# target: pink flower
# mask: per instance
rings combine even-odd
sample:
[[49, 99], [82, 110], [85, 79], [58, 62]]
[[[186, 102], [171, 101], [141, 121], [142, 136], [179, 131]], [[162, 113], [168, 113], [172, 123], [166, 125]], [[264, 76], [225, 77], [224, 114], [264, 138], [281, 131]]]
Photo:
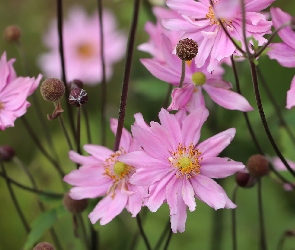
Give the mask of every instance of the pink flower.
[[[293, 31], [292, 30], [290, 26], [288, 26], [284, 28], [278, 33], [281, 38], [283, 41], [283, 43], [273, 43], [269, 46], [270, 50], [267, 52], [268, 56], [272, 59], [276, 59], [282, 66], [287, 67], [295, 67], [295, 32]], [[291, 16], [287, 13], [278, 8], [271, 8], [270, 12], [271, 12], [273, 24], [276, 29], [277, 29], [284, 24], [291, 21]]]
[[[194, 62], [192, 63], [187, 63], [186, 68], [186, 72], [183, 87], [174, 89], [172, 93], [172, 102], [168, 109], [177, 110], [184, 109], [190, 112], [202, 105], [204, 105], [204, 98], [201, 90], [205, 90], [214, 102], [223, 107], [230, 110], [251, 111], [253, 109], [246, 99], [242, 96], [230, 90], [232, 88], [231, 84], [222, 80], [221, 75], [222, 68], [217, 68], [211, 75], [206, 69], [206, 65], [200, 68], [197, 68]], [[168, 38], [162, 35], [162, 45], [164, 60], [165, 63], [152, 59], [140, 59], [143, 64], [153, 75], [161, 80], [172, 84], [178, 87], [181, 76], [181, 61], [177, 56], [172, 54], [172, 45]]]
[[[64, 47], [66, 74], [68, 80], [79, 79], [83, 81], [87, 84], [93, 85], [99, 83], [102, 79], [102, 72], [100, 54], [100, 44], [98, 18], [98, 14], [96, 13], [89, 17], [86, 12], [81, 8], [75, 7], [69, 10], [68, 18], [64, 23], [63, 31], [64, 39]], [[103, 11], [104, 37], [104, 43], [106, 66], [106, 75], [108, 79], [112, 74], [112, 65], [121, 59], [125, 53], [126, 43], [126, 37], [120, 32], [116, 30], [116, 23], [115, 18], [112, 13], [108, 11]], [[56, 21], [53, 21], [48, 32], [46, 34], [43, 39], [45, 44], [50, 50], [48, 53], [42, 55], [39, 59], [39, 64], [48, 77], [61, 77], [61, 68], [58, 45], [58, 37]]]
[[291, 82], [291, 86], [289, 91], [288, 89], [287, 96], [287, 103], [286, 108], [291, 109], [294, 105], [295, 107], [295, 76], [294, 76]]
[[[129, 183], [130, 176], [135, 172], [135, 167], [125, 164], [118, 160], [118, 157], [132, 151], [141, 149], [138, 144], [132, 137], [130, 133], [125, 129], [123, 129], [119, 150], [115, 152], [105, 147], [96, 145], [85, 145], [84, 148], [86, 152], [90, 154], [90, 156], [83, 156], [73, 151], [69, 151], [69, 156], [72, 161], [83, 165], [78, 169], [73, 171], [64, 177], [64, 181], [75, 186], [71, 189], [69, 194], [72, 199], [81, 200], [79, 199], [103, 197], [101, 201], [100, 201], [89, 215], [90, 220], [93, 224], [100, 220], [100, 224], [104, 225], [108, 223], [115, 217], [125, 208], [135, 217], [141, 209], [146, 190], [144, 187], [137, 187]], [[117, 119], [111, 119], [111, 129], [115, 134], [117, 127]]]
[[9, 127], [13, 127], [16, 118], [20, 117], [26, 113], [27, 109], [31, 104], [26, 100], [35, 90], [37, 88], [42, 77], [39, 73], [38, 79], [27, 77], [17, 77], [16, 73], [12, 66], [15, 60], [16, 59], [7, 60], [5, 51], [1, 56], [0, 63], [0, 120], [0, 130], [4, 130]]
[[[210, 72], [214, 70], [223, 58], [229, 57], [237, 50], [225, 33], [215, 15], [213, 8], [224, 1], [213, 0], [215, 6], [211, 6], [210, 0], [201, 0], [197, 1], [191, 0], [167, 0], [167, 5], [172, 9], [182, 15], [183, 19], [168, 19], [163, 21], [163, 25], [170, 30], [185, 31], [185, 37], [188, 37], [196, 41], [199, 45], [199, 53], [196, 58], [196, 64], [199, 68], [205, 65], [207, 58], [209, 58], [209, 63], [207, 69]], [[247, 22], [246, 29], [246, 33], [247, 37], [252, 37], [257, 40], [259, 45], [261, 45], [267, 41], [262, 36], [270, 32], [272, 22], [266, 20], [265, 15], [257, 13], [269, 6], [274, 0], [246, 0], [245, 5]], [[242, 28], [242, 17], [241, 8], [238, 8], [233, 18], [222, 20], [223, 24], [232, 38], [243, 43]]]
[[[286, 172], [287, 170], [286, 166], [283, 163], [279, 158], [280, 157], [274, 157], [271, 159], [274, 169], [280, 172], [281, 171], [282, 171]], [[286, 191], [293, 191], [295, 188], [295, 183], [290, 183], [292, 184], [286, 183], [284, 183], [283, 186]], [[291, 168], [295, 170], [295, 163], [289, 160], [287, 160], [287, 162]]]
[[158, 60], [162, 62], [165, 60], [163, 55], [162, 40], [162, 34], [166, 35], [170, 40], [173, 46], [174, 47], [175, 47], [181, 38], [183, 36], [184, 32], [180, 32], [168, 30], [164, 28], [161, 22], [164, 18], [181, 18], [181, 16], [175, 11], [166, 8], [160, 7], [154, 7], [153, 12], [157, 19], [157, 21], [156, 25], [151, 22], [147, 22], [145, 25], [145, 31], [149, 34], [150, 38], [150, 39], [147, 43], [141, 44], [138, 48], [139, 50], [144, 51], [151, 54], [153, 58]]
[[198, 144], [200, 136], [200, 131], [203, 124], [208, 116], [208, 110], [202, 107], [187, 115], [185, 111], [180, 111], [174, 115], [169, 113], [163, 108], [159, 114], [160, 123], [155, 122], [151, 122], [150, 126], [145, 123], [141, 114], [135, 114], [135, 123], [132, 127], [132, 133], [134, 137], [145, 151], [136, 151], [120, 156], [119, 159], [126, 164], [137, 167], [135, 174], [131, 177], [130, 182], [139, 185], [149, 186], [149, 196], [146, 203], [149, 209], [153, 212], [157, 211], [164, 201], [168, 203], [170, 210], [171, 227], [173, 232], [184, 232], [185, 228], [185, 223], [187, 215], [186, 205], [190, 211], [194, 211], [196, 206], [195, 197], [204, 202], [214, 209], [227, 208], [234, 208], [237, 206], [231, 202], [222, 188], [212, 178], [224, 178], [244, 169], [244, 165], [240, 162], [236, 162], [228, 158], [223, 158], [217, 157], [222, 150], [229, 145], [235, 134], [235, 129], [232, 128], [222, 132]]

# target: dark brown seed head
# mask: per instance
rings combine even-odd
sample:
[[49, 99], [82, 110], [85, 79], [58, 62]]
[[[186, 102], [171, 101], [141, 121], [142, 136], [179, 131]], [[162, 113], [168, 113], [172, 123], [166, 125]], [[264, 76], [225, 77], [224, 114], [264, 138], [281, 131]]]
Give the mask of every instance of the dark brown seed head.
[[55, 250], [55, 247], [51, 244], [47, 242], [40, 242], [42, 243], [38, 243], [33, 249], [34, 250]]
[[256, 182], [256, 178], [248, 173], [242, 172], [237, 172], [235, 176], [236, 180], [237, 185], [244, 188], [249, 188], [254, 186]]
[[13, 156], [14, 158], [15, 153], [14, 149], [10, 146], [6, 145], [2, 145], [1, 147], [0, 145], [0, 160], [3, 161], [8, 161], [12, 160]]
[[16, 42], [20, 39], [21, 33], [21, 29], [16, 25], [10, 25], [6, 27], [4, 31], [4, 35], [3, 33], [4, 39], [8, 42]]
[[66, 193], [63, 198], [63, 204], [66, 209], [70, 212], [74, 214], [80, 213], [84, 211], [87, 207], [88, 204], [88, 200], [87, 199], [77, 200], [72, 199], [69, 195], [69, 193]]
[[84, 104], [88, 102], [88, 98], [87, 93], [86, 91], [80, 88], [75, 88], [71, 90], [70, 93], [68, 100], [70, 104], [75, 106], [79, 107]]
[[54, 78], [49, 78], [45, 80], [42, 83], [40, 88], [41, 94], [44, 100], [51, 102], [55, 102], [60, 100], [63, 96], [65, 92], [65, 88], [64, 84], [60, 79]]
[[249, 171], [249, 173], [256, 177], [261, 177], [268, 174], [269, 172], [269, 164], [267, 160], [263, 155], [257, 154], [256, 155], [252, 155], [248, 160], [246, 165]]
[[187, 38], [180, 40], [176, 47], [176, 54], [181, 60], [188, 61], [192, 60], [197, 54], [198, 52], [198, 45], [194, 40]]
[[69, 83], [69, 88], [71, 89], [75, 88], [79, 88], [83, 89], [84, 84], [83, 83], [82, 81], [78, 79], [75, 79], [70, 82]]

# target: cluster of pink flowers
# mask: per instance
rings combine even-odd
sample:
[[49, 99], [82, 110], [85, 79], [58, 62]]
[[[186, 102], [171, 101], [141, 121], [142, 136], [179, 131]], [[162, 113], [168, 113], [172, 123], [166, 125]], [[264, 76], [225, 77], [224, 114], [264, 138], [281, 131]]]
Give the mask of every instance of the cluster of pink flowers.
[[9, 127], [13, 127], [15, 119], [25, 114], [30, 104], [27, 100], [27, 97], [31, 95], [35, 90], [37, 88], [42, 77], [40, 74], [37, 78], [23, 77], [17, 77], [16, 73], [13, 67], [14, 59], [7, 60], [5, 51], [1, 56], [0, 63], [0, 76], [1, 74], [0, 83], [0, 130], [4, 130]]
[[[145, 28], [150, 37], [149, 41], [139, 46], [140, 50], [150, 53], [153, 58], [141, 60], [142, 64], [156, 77], [177, 87], [172, 92], [172, 101], [167, 110], [163, 108], [159, 113], [159, 122], [146, 123], [141, 113], [135, 114], [135, 122], [131, 128], [132, 136], [127, 130], [123, 131], [119, 150], [115, 152], [105, 147], [85, 144], [84, 150], [91, 155], [83, 156], [71, 151], [70, 156], [71, 160], [82, 165], [78, 170], [74, 170], [63, 179], [73, 186], [69, 195], [74, 199], [104, 197], [89, 216], [92, 223], [99, 221], [102, 225], [108, 223], [125, 208], [134, 216], [138, 214], [142, 206], [146, 206], [154, 213], [164, 202], [168, 204], [170, 210], [171, 228], [174, 233], [184, 231], [188, 208], [192, 212], [196, 207], [195, 197], [215, 209], [236, 207], [223, 190], [213, 179], [224, 178], [244, 169], [244, 165], [231, 159], [218, 157], [221, 151], [230, 144], [235, 135], [235, 129], [231, 128], [199, 143], [201, 129], [209, 114], [206, 107], [202, 91], [206, 92], [215, 103], [227, 109], [245, 112], [254, 110], [245, 98], [232, 90], [231, 84], [222, 79], [223, 70], [220, 64], [234, 54], [242, 56], [224, 30], [245, 49], [248, 45], [250, 52], [254, 39], [260, 47], [268, 41], [263, 36], [271, 32], [272, 22], [276, 28], [290, 20], [290, 16], [278, 9], [271, 9], [273, 21], [268, 21], [265, 15], [260, 12], [269, 6], [274, 0], [245, 0], [246, 33], [249, 43], [244, 45], [242, 26], [243, 19], [240, 1], [213, 0], [213, 6], [210, 0], [167, 0], [166, 4], [171, 9], [155, 8], [156, 24], [148, 22]], [[291, 32], [290, 27], [278, 33], [285, 43], [272, 44], [268, 55], [288, 67], [294, 67], [295, 61], [289, 55], [294, 52], [295, 46], [294, 42], [295, 34]], [[185, 74], [183, 85], [179, 86], [182, 73], [182, 62], [175, 54], [175, 47], [180, 38], [190, 38], [197, 42], [200, 50], [194, 59], [185, 63]], [[295, 76], [288, 95], [288, 107], [295, 105]], [[111, 128], [115, 134], [117, 124], [116, 120], [111, 120]], [[227, 12], [225, 8], [227, 2], [235, 3]], [[176, 109], [175, 115], [168, 112]]]

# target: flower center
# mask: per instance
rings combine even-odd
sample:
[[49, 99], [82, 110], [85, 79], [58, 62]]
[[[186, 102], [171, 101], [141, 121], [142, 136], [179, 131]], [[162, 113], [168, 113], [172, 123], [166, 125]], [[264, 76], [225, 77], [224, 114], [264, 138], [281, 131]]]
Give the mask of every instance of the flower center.
[[206, 83], [206, 75], [204, 73], [200, 72], [195, 72], [192, 76], [192, 82], [195, 84], [193, 85], [200, 86]]
[[95, 50], [94, 46], [90, 43], [84, 42], [85, 43], [81, 43], [76, 47], [78, 56], [82, 59], [87, 59], [93, 56], [95, 51]]
[[0, 112], [3, 108], [4, 110], [4, 103], [0, 101]]
[[113, 170], [116, 175], [121, 179], [128, 175], [129, 171], [131, 167], [123, 163], [124, 162], [117, 161], [114, 166]]
[[201, 166], [200, 163], [202, 159], [202, 157], [200, 157], [201, 153], [197, 148], [196, 150], [192, 142], [188, 147], [181, 144], [179, 144], [175, 152], [170, 152], [171, 155], [168, 159], [172, 166], [172, 167], [176, 168], [176, 177], [180, 178], [184, 176], [188, 179], [199, 174], [200, 174], [200, 170]]
[[[213, 6], [209, 6], [209, 10], [207, 14], [206, 13], [206, 18], [210, 21], [210, 25], [216, 25], [220, 26], [220, 21], [225, 25], [229, 27], [233, 26], [232, 25], [232, 21], [230, 20], [222, 19], [218, 20], [215, 15], [213, 8]], [[213, 2], [214, 6], [217, 2], [218, 4], [218, 0], [214, 1]]]

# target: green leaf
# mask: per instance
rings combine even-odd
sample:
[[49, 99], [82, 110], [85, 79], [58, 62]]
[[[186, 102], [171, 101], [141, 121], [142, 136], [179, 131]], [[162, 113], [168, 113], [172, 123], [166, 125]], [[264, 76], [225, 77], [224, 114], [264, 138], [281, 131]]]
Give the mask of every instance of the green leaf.
[[34, 220], [31, 226], [31, 230], [28, 236], [24, 246], [24, 250], [31, 250], [34, 245], [42, 236], [47, 230], [51, 228], [56, 221], [63, 216], [66, 212], [63, 206], [59, 206], [59, 207], [49, 210], [43, 213], [38, 217]]

